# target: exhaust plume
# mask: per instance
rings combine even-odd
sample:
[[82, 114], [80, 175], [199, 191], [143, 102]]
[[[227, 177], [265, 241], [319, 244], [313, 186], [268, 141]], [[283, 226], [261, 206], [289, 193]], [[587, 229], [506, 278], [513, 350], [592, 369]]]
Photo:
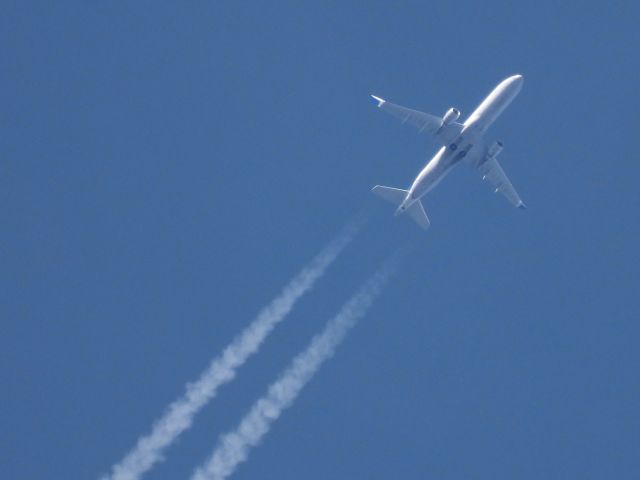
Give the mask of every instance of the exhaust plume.
[[157, 420], [149, 433], [139, 438], [136, 444], [119, 463], [112, 465], [110, 474], [103, 476], [101, 480], [137, 480], [156, 463], [164, 459], [163, 454], [164, 450], [176, 441], [179, 436], [190, 427], [196, 414], [215, 396], [219, 387], [233, 379], [237, 370], [252, 354], [256, 353], [262, 343], [277, 324], [283, 320], [301, 297], [313, 287], [315, 283], [351, 241], [364, 223], [363, 219], [349, 225], [304, 268], [299, 272], [273, 301], [261, 310], [253, 322], [225, 348], [221, 355], [213, 359], [208, 367], [194, 383], [187, 384], [185, 394], [168, 406], [162, 417]]
[[341, 309], [337, 315], [330, 321], [322, 332], [314, 337], [306, 350], [296, 356], [290, 365], [268, 389], [267, 393], [257, 401], [235, 430], [223, 435], [220, 439], [216, 448], [206, 462], [194, 471], [190, 480], [222, 480], [233, 474], [239, 464], [247, 460], [251, 448], [257, 445], [268, 432], [272, 423], [280, 416], [284, 409], [290, 406], [303, 388], [311, 379], [323, 363], [331, 357], [348, 332], [367, 311], [385, 284], [397, 264], [397, 255], [389, 261], [373, 276], [365, 284]]

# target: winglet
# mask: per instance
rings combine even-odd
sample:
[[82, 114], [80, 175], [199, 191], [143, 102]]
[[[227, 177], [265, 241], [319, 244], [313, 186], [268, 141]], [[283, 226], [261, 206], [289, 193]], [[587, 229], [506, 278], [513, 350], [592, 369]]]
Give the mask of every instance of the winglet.
[[381, 107], [385, 102], [385, 100], [381, 98], [374, 95], [371, 95], [372, 98], [378, 102], [378, 105], [376, 106]]

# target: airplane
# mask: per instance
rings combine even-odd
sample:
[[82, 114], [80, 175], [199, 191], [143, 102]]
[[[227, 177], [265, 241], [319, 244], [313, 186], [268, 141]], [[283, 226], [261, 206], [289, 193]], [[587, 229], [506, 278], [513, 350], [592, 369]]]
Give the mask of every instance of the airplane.
[[484, 138], [486, 131], [519, 93], [523, 85], [524, 79], [522, 75], [514, 75], [500, 82], [493, 90], [463, 123], [457, 123], [461, 112], [455, 108], [450, 108], [442, 118], [388, 102], [380, 97], [371, 95], [380, 109], [417, 128], [420, 133], [428, 133], [438, 142], [443, 145], [417, 176], [408, 190], [378, 185], [372, 188], [373, 193], [398, 206], [395, 215], [397, 216], [405, 212], [423, 229], [429, 228], [430, 223], [420, 199], [438, 184], [454, 166], [464, 162], [480, 171], [483, 179], [492, 183], [496, 193], [500, 192], [516, 207], [523, 209], [527, 208], [506, 175], [496, 158], [503, 148], [503, 143], [499, 141], [489, 144]]

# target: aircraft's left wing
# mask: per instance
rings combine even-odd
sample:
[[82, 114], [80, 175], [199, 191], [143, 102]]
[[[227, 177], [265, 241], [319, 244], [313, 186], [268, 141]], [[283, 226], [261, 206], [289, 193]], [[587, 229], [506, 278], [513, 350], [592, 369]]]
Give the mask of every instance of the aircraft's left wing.
[[448, 145], [452, 141], [456, 139], [462, 130], [463, 125], [457, 122], [453, 122], [447, 125], [443, 125], [443, 119], [437, 116], [408, 108], [387, 101], [377, 96], [370, 95], [377, 102], [380, 109], [399, 119], [404, 123], [407, 123], [417, 128], [421, 133], [424, 132], [429, 134], [444, 145]]
[[518, 208], [525, 209], [526, 207], [495, 157], [487, 157], [477, 167], [483, 176], [483, 180], [489, 181], [495, 188], [496, 193], [501, 192], [511, 204]]

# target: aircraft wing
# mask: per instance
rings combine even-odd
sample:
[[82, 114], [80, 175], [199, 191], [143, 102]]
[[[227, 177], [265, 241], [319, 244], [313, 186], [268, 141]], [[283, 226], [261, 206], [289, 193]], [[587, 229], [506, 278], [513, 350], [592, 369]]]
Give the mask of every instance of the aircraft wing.
[[499, 163], [494, 157], [486, 157], [486, 159], [479, 164], [477, 168], [483, 174], [483, 179], [491, 183], [495, 188], [496, 193], [501, 192], [511, 204], [518, 208], [523, 209], [527, 207], [524, 204]]
[[403, 123], [407, 123], [418, 129], [420, 133], [425, 132], [444, 145], [447, 145], [458, 137], [463, 127], [461, 123], [453, 122], [448, 125], [443, 125], [443, 119], [437, 116], [408, 108], [387, 101], [379, 97], [372, 95], [370, 96], [378, 102], [378, 108], [401, 120]]

